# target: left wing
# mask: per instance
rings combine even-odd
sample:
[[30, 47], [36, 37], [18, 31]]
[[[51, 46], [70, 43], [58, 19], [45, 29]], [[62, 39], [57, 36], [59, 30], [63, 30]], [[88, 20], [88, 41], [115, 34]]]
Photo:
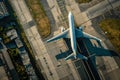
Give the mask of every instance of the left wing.
[[65, 30], [64, 32], [62, 32], [54, 37], [49, 39], [49, 40], [46, 41], [49, 42], [60, 39], [61, 38], [69, 38], [69, 29]]
[[75, 31], [76, 32], [76, 36], [77, 38], [82, 37], [93, 39], [100, 41], [102, 40], [98, 38], [89, 34], [82, 31], [76, 28]]

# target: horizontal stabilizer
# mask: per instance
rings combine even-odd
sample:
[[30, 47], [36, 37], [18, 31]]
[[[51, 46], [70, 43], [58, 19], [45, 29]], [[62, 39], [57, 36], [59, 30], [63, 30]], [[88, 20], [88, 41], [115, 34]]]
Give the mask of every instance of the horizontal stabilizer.
[[57, 60], [65, 58], [72, 53], [72, 52], [68, 50], [68, 51], [60, 53], [61, 54], [58, 54], [55, 56]]
[[71, 54], [65, 58], [65, 60], [72, 59], [76, 59], [77, 58], [87, 60], [88, 58], [83, 55], [79, 53], [76, 54], [76, 57], [73, 53]]
[[66, 60], [70, 59], [74, 59], [74, 54], [73, 53], [69, 55], [64, 59]]
[[80, 59], [84, 59], [87, 60], [88, 58], [83, 55], [79, 53], [78, 52], [76, 57]]

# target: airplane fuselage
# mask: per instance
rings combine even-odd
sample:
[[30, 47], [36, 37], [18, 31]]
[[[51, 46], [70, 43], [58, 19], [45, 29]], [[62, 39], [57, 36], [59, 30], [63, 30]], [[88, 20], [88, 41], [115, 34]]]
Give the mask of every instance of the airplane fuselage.
[[69, 18], [69, 23], [70, 31], [70, 35], [71, 39], [70, 37], [71, 41], [71, 45], [74, 55], [76, 55], [76, 49], [77, 51], [76, 42], [76, 37], [75, 32], [74, 21], [74, 17], [70, 11], [68, 18]]
[[[46, 41], [49, 42], [60, 39], [61, 38], [70, 38], [72, 50], [73, 52], [65, 58], [65, 60], [72, 59], [74, 56], [75, 59], [78, 58], [87, 60], [88, 58], [77, 51], [76, 37], [77, 38], [85, 38], [94, 39], [99, 41], [101, 40], [91, 35], [84, 32], [83, 31], [81, 26], [79, 29], [75, 28], [74, 21], [74, 17], [70, 11], [68, 16], [69, 24], [69, 29], [65, 30], [62, 29], [62, 32], [54, 37]], [[61, 57], [60, 55], [59, 57]]]

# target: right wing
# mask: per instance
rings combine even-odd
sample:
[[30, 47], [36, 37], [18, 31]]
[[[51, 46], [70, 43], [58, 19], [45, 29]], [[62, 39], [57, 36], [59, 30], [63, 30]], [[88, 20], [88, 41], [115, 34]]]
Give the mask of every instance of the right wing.
[[49, 42], [60, 39], [61, 38], [70, 38], [69, 35], [69, 29], [68, 29], [64, 31], [54, 37], [49, 39], [49, 40], [46, 41]]
[[87, 38], [94, 39], [98, 41], [100, 41], [102, 40], [98, 38], [87, 33], [83, 32], [84, 37]]
[[75, 30], [76, 34], [77, 39], [78, 38], [81, 37], [93, 39], [100, 41], [102, 40], [98, 38], [89, 34], [82, 31], [76, 28]]

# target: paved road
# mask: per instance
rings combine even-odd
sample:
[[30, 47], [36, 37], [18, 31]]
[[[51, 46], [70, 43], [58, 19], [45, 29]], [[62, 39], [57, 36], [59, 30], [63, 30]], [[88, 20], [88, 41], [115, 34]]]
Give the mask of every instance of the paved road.
[[[18, 16], [19, 19], [23, 27], [29, 41], [35, 54], [36, 58], [40, 65], [41, 63], [40, 67], [39, 65], [40, 69], [42, 64], [42, 72], [46, 74], [46, 77], [52, 80], [54, 79], [57, 80], [59, 79], [59, 74], [61, 73], [57, 73], [56, 68], [54, 64], [54, 62], [52, 62], [51, 58], [54, 58], [50, 56], [49, 56], [48, 52], [45, 47], [43, 42], [42, 41], [40, 36], [38, 32], [35, 24], [31, 26], [29, 23], [32, 21], [33, 22], [35, 21], [33, 20], [27, 7], [26, 8], [26, 3], [25, 5], [24, 0], [11, 0], [11, 3]], [[57, 8], [53, 8], [52, 10], [53, 12], [51, 13], [56, 15], [53, 15], [56, 21], [57, 20], [58, 20], [59, 23], [59, 20], [57, 18], [57, 16], [60, 14], [55, 11], [58, 11]], [[53, 56], [58, 52], [56, 51], [54, 52], [53, 50], [52, 52], [56, 53], [51, 55], [53, 55]], [[49, 1], [51, 0], [47, 0]], [[19, 5], [18, 3], [19, 1]], [[84, 18], [83, 16], [82, 18]], [[65, 72], [67, 72], [66, 70]]]
[[[24, 30], [30, 44], [34, 52], [34, 54], [36, 58], [36, 60], [40, 63], [38, 63], [40, 66], [39, 66], [41, 69], [41, 66], [40, 64], [42, 64], [42, 69], [43, 68], [42, 72], [45, 73], [47, 79], [48, 79], [52, 80], [53, 78], [57, 80], [59, 79], [59, 78], [55, 69], [54, 70], [54, 66], [48, 54], [43, 42], [42, 41], [42, 40], [38, 32], [36, 24], [30, 25], [31, 20], [32, 22], [34, 21], [29, 11], [27, 6], [26, 5], [24, 0], [10, 0], [11, 4], [17, 15], [19, 19], [21, 24], [22, 24]], [[48, 61], [48, 66], [44, 60], [44, 56]], [[50, 71], [51, 71], [53, 75], [51, 77], [50, 75]], [[49, 64], [49, 69], [48, 67]]]
[[[66, 66], [65, 60], [62, 67], [59, 67], [59, 70], [56, 65], [59, 63], [56, 59], [55, 61], [56, 57], [55, 59], [55, 54], [59, 52], [58, 51], [57, 49], [60, 49], [58, 48], [57, 47], [55, 51], [54, 47], [53, 45], [55, 44], [51, 44], [51, 46], [47, 45], [47, 47], [51, 47], [47, 50], [45, 46], [45, 45], [42, 40], [37, 30], [36, 24], [30, 25], [29, 23], [33, 22], [34, 21], [31, 16], [29, 11], [24, 1], [25, 0], [12, 0], [11, 3], [13, 7], [16, 12], [16, 14], [17, 14], [21, 24], [22, 24], [23, 27], [29, 41], [32, 48], [34, 52], [34, 54], [39, 65], [39, 66], [42, 70], [41, 72], [46, 75], [43, 75], [47, 78], [45, 79], [54, 80], [58, 80], [62, 78], [63, 79], [67, 78], [72, 79], [73, 79], [72, 74], [73, 73], [69, 71], [71, 70], [69, 69], [67, 64]], [[64, 43], [60, 42], [59, 45], [59, 46]], [[51, 49], [52, 47], [52, 51]]]
[[86, 10], [85, 13], [87, 13], [87, 15], [89, 19], [94, 18], [110, 10], [111, 9], [112, 9], [120, 5], [120, 1], [118, 0], [106, 0], [104, 1], [103, 1], [96, 5]]
[[53, 5], [52, 9], [51, 6], [50, 8], [47, 2], [47, 0], [40, 0], [41, 3], [43, 7], [48, 18], [49, 19], [51, 32], [49, 36], [49, 37], [48, 37], [43, 40], [46, 40], [50, 37], [53, 36], [54, 32], [55, 31], [59, 28], [57, 26], [56, 28], [56, 23], [51, 10], [55, 7]]

